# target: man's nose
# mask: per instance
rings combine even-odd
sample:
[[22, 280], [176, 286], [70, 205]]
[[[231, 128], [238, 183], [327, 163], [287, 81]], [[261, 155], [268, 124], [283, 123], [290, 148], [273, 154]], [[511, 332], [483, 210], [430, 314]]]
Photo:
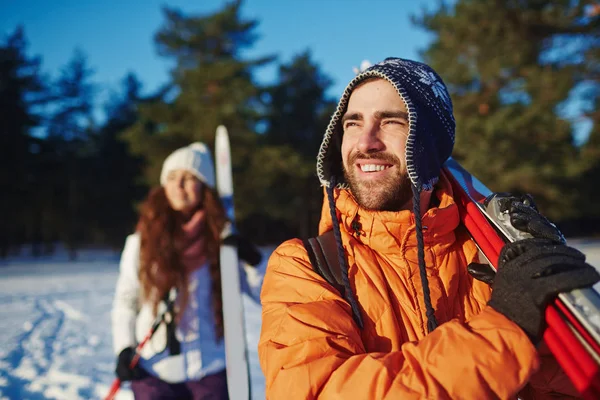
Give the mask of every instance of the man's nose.
[[357, 146], [359, 151], [363, 153], [367, 153], [377, 151], [382, 151], [384, 148], [384, 144], [381, 139], [380, 135], [381, 135], [379, 124], [375, 123], [370, 123], [364, 125], [358, 140]]

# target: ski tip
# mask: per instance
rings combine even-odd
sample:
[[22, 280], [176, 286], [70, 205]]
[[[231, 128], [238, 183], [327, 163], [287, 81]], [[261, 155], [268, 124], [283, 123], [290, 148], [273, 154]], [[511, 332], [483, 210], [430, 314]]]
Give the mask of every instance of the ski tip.
[[219, 135], [228, 135], [228, 133], [227, 128], [223, 125], [219, 125], [216, 130], [216, 134]]
[[372, 66], [372, 63], [368, 60], [363, 60], [360, 65], [359, 67], [353, 67], [353, 72], [357, 75], [363, 72], [367, 69]]

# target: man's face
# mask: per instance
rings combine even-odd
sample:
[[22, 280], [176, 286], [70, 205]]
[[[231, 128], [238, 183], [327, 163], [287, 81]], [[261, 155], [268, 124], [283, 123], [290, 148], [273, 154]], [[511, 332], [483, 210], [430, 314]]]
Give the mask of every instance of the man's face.
[[405, 154], [406, 139], [409, 131], [407, 110], [404, 102], [390, 83], [384, 79], [368, 80], [355, 88], [350, 97], [347, 110], [342, 119], [343, 136], [341, 149], [345, 176], [352, 192], [361, 207], [371, 210], [396, 211], [406, 207], [412, 196], [411, 184], [407, 174]]

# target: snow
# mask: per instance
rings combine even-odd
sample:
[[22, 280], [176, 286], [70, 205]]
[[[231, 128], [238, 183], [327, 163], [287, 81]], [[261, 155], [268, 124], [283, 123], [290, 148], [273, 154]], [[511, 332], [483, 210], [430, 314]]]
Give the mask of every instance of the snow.
[[[0, 261], [0, 399], [103, 399], [114, 379], [115, 357], [112, 351], [110, 313], [118, 272], [119, 253], [95, 250], [83, 252], [77, 261], [68, 261], [68, 253], [61, 252], [49, 258], [39, 259], [27, 256], [13, 256], [7, 261]], [[244, 297], [253, 395], [253, 399], [264, 399], [264, 379], [258, 363], [257, 344], [260, 331], [260, 307], [248, 297]], [[119, 399], [134, 399], [125, 383], [115, 398]], [[264, 261], [259, 268], [264, 271], [269, 254], [273, 249], [264, 249]]]
[[[0, 261], [0, 400], [7, 399], [102, 399], [107, 392], [114, 378], [115, 357], [112, 352], [110, 312], [118, 271], [118, 253], [95, 250], [83, 253], [77, 261], [70, 262], [66, 254], [60, 253], [50, 258], [13, 257], [7, 261]], [[260, 307], [245, 296], [245, 313], [251, 372], [253, 399], [264, 399], [264, 378], [259, 367], [257, 349], [261, 320]], [[600, 241], [579, 240], [571, 243], [586, 253], [591, 264], [600, 266]], [[117, 395], [117, 399], [133, 399], [130, 391], [125, 384]], [[265, 258], [259, 269], [264, 270], [268, 256], [273, 249], [264, 249]]]

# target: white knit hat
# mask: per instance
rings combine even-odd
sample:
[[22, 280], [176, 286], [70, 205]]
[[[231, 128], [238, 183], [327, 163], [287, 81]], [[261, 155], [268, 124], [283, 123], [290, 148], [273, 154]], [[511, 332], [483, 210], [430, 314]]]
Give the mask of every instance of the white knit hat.
[[167, 177], [170, 172], [174, 170], [182, 169], [190, 172], [205, 184], [212, 188], [215, 188], [215, 180], [214, 167], [211, 152], [205, 144], [200, 142], [196, 142], [176, 150], [167, 157], [164, 162], [161, 173], [160, 180], [161, 185], [165, 185], [167, 181]]

